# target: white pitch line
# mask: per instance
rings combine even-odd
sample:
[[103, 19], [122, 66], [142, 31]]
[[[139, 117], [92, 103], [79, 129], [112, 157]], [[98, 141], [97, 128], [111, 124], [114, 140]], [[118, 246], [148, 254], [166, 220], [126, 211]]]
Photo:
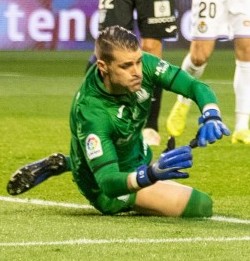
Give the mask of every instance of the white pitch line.
[[11, 73], [0, 73], [0, 77], [21, 77], [22, 75], [21, 74], [13, 73], [9, 72]]
[[9, 197], [4, 196], [0, 196], [0, 201], [3, 201], [17, 203], [21, 203], [34, 205], [51, 206], [68, 208], [87, 209], [92, 209], [94, 208], [90, 205], [80, 204], [72, 203], [58, 202], [52, 201], [48, 201], [36, 199], [24, 199]]
[[[67, 208], [86, 209], [94, 209], [93, 206], [85, 204], [68, 203], [62, 202], [48, 201], [36, 199], [23, 199], [11, 197], [4, 196], [0, 196], [0, 201], [10, 202], [17, 203], [29, 204], [36, 205], [48, 206], [61, 207]], [[214, 221], [231, 223], [246, 224], [250, 224], [250, 220], [234, 218], [235, 217], [216, 216], [214, 216], [210, 218], [204, 218], [206, 219]]]
[[215, 221], [226, 222], [231, 223], [246, 224], [250, 224], [250, 220], [241, 219], [230, 217], [218, 216], [214, 216], [208, 219], [211, 219], [209, 220]]
[[4, 242], [0, 243], [0, 247], [13, 247], [24, 246], [40, 246], [63, 245], [82, 245], [105, 244], [118, 244], [116, 243], [123, 244], [147, 244], [158, 243], [156, 244], [163, 243], [182, 243], [205, 242], [219, 242], [223, 243], [225, 242], [246, 241], [250, 241], [250, 236], [244, 236], [242, 237], [210, 237], [204, 238], [200, 237], [190, 238], [171, 238], [149, 239], [132, 238], [124, 239], [89, 239], [83, 238], [85, 239], [71, 240], [61, 241], [39, 242]]
[[205, 82], [209, 84], [213, 84], [228, 85], [232, 85], [233, 83], [233, 81], [227, 80], [223, 80], [209, 79], [205, 79], [207, 80], [202, 80]]

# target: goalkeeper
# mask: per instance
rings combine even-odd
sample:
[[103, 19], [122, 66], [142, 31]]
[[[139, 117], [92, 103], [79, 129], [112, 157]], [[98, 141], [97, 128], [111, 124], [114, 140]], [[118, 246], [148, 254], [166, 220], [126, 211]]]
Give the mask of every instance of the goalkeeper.
[[72, 170], [73, 176], [79, 190], [89, 201], [94, 207], [104, 214], [114, 214], [134, 210], [147, 215], [161, 215], [175, 217], [208, 217], [212, 215], [212, 200], [209, 195], [194, 188], [172, 181], [172, 179], [187, 178], [189, 174], [184, 170], [192, 166], [192, 155], [190, 146], [180, 147], [163, 153], [157, 161], [151, 165], [152, 153], [148, 145], [143, 141], [142, 130], [145, 125], [150, 109], [153, 86], [160, 86], [165, 90], [180, 94], [191, 99], [196, 102], [202, 114], [199, 120], [200, 126], [197, 136], [198, 146], [205, 146], [209, 143], [213, 143], [224, 135], [230, 135], [229, 130], [222, 122], [215, 95], [209, 87], [175, 66], [155, 56], [141, 51], [138, 40], [133, 33], [119, 26], [113, 26], [101, 31], [96, 41], [95, 52], [98, 62], [90, 68], [81, 87], [74, 97], [70, 117], [71, 141], [70, 158], [57, 154], [25, 166], [17, 171], [12, 177], [7, 186], [8, 192], [13, 195], [19, 194], [37, 185], [49, 177], [60, 174], [68, 170]]

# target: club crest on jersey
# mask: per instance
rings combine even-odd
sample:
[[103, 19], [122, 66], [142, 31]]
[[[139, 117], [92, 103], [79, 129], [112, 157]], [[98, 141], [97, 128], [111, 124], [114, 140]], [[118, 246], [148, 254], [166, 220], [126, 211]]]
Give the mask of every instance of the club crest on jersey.
[[86, 149], [87, 155], [89, 159], [93, 159], [103, 155], [103, 152], [100, 139], [97, 135], [93, 134], [89, 134], [87, 138], [86, 139]]
[[169, 17], [171, 14], [170, 2], [168, 1], [155, 1], [154, 4], [154, 16], [157, 17]]
[[147, 100], [148, 98], [149, 100], [150, 95], [145, 89], [141, 89], [141, 90], [136, 92], [137, 99], [138, 103], [141, 103]]

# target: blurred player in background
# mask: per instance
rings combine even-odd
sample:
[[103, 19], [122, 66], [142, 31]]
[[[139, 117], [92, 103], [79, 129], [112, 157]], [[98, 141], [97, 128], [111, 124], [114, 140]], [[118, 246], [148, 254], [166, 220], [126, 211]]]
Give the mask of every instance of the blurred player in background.
[[[222, 0], [218, 1], [204, 0], [192, 0], [192, 14], [191, 32], [192, 40], [189, 52], [183, 61], [182, 68], [194, 76], [199, 78], [203, 73], [207, 65], [208, 60], [214, 50], [216, 39], [230, 38], [230, 34], [234, 38], [234, 42], [236, 65], [234, 80], [235, 102], [235, 129], [232, 138], [232, 143], [237, 143], [250, 144], [249, 116], [250, 116], [250, 0]], [[181, 135], [185, 127], [187, 114], [191, 105], [191, 101], [178, 94], [177, 100], [167, 120], [167, 129], [170, 135], [175, 136]]]
[[20, 194], [39, 184], [51, 176], [60, 174], [68, 170], [72, 170], [73, 176], [79, 190], [97, 210], [104, 214], [114, 214], [134, 210], [142, 214], [153, 215], [192, 217], [208, 217], [212, 215], [212, 200], [210, 196], [194, 188], [182, 185], [169, 179], [187, 178], [188, 174], [179, 170], [190, 168], [192, 164], [191, 146], [185, 146], [163, 152], [155, 164], [151, 165], [152, 151], [144, 141], [142, 131], [149, 114], [152, 101], [153, 91], [155, 84], [162, 89], [183, 95], [195, 101], [202, 114], [199, 120], [200, 126], [197, 136], [198, 146], [205, 146], [229, 134], [227, 127], [222, 123], [215, 95], [209, 86], [195, 79], [178, 67], [170, 64], [156, 56], [142, 51], [137, 37], [131, 32], [119, 26], [111, 26], [100, 32], [95, 45], [95, 53], [98, 61], [89, 69], [79, 90], [73, 100], [70, 116], [71, 140], [70, 158], [57, 154], [26, 166], [17, 171], [7, 185], [8, 192], [12, 195]]
[[[134, 14], [136, 9], [138, 28], [140, 33], [142, 50], [153, 54], [159, 57], [162, 57], [162, 39], [175, 37], [177, 32], [176, 19], [174, 12], [174, 0], [125, 0], [99, 0], [99, 29], [100, 31], [104, 29], [108, 26], [119, 25], [131, 31], [134, 29]], [[158, 123], [162, 94], [162, 89], [155, 86], [151, 112], [143, 132], [144, 138], [149, 145], [159, 145], [161, 138], [158, 132]], [[87, 69], [96, 61], [96, 57], [93, 55], [90, 59]]]

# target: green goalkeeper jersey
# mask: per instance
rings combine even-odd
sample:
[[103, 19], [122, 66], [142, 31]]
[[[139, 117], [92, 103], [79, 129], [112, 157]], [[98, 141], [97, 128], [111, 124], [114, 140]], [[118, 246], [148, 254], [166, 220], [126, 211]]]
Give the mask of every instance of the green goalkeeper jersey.
[[70, 118], [70, 124], [72, 136], [71, 141], [71, 150], [70, 155], [74, 179], [80, 190], [92, 203], [96, 201], [101, 192], [110, 197], [118, 197], [130, 193], [127, 187], [127, 175], [143, 164], [150, 164], [152, 157], [151, 149], [143, 141], [142, 130], [149, 115], [153, 90], [156, 86], [192, 99], [198, 106], [200, 110], [207, 104], [212, 103], [216, 103], [216, 98], [213, 92], [208, 86], [192, 77], [178, 67], [170, 64], [148, 53], [143, 53], [142, 62], [143, 78], [141, 90], [135, 93], [130, 93], [122, 95], [112, 95], [107, 92], [100, 75], [96, 66], [91, 67], [73, 101]]

